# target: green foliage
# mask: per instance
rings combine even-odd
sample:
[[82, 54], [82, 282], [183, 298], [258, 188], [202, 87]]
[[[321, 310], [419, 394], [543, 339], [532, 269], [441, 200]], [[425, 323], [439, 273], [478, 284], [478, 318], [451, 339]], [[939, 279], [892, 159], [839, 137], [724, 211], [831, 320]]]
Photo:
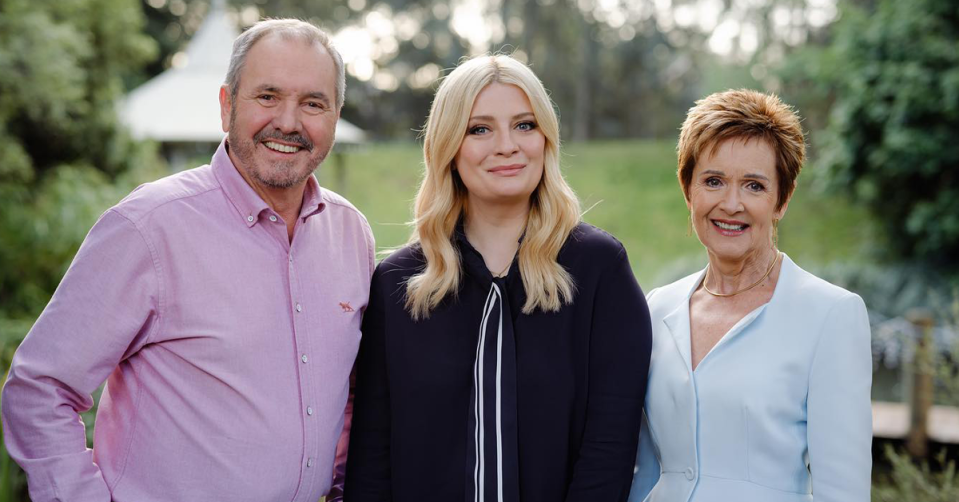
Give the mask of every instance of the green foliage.
[[957, 463], [953, 460], [947, 460], [945, 450], [934, 459], [935, 470], [927, 460], [917, 464], [906, 454], [898, 452], [887, 444], [885, 454], [892, 467], [888, 482], [874, 485], [872, 497], [873, 502], [954, 502], [959, 499], [959, 476], [957, 476]]
[[959, 10], [954, 3], [929, 0], [910, 2], [879, 0], [871, 14], [852, 7], [846, 8], [825, 60], [835, 63], [820, 68], [819, 76], [835, 87], [836, 97], [829, 126], [818, 138], [822, 139], [821, 164], [829, 168], [829, 180], [834, 187], [850, 191], [855, 198], [867, 204], [885, 224], [891, 251], [900, 258], [916, 259], [955, 270], [959, 267], [955, 257], [959, 255], [959, 150], [954, 146], [959, 133]]
[[29, 318], [42, 309], [95, 217], [122, 195], [113, 183], [121, 173], [153, 164], [151, 152], [129, 140], [118, 125], [114, 105], [122, 94], [122, 78], [134, 71], [155, 53], [153, 42], [141, 34], [142, 17], [139, 2], [132, 0], [78, 0], [64, 3], [50, 0], [6, 0], [0, 4], [0, 134], [4, 139], [0, 144], [0, 258], [0, 318]]

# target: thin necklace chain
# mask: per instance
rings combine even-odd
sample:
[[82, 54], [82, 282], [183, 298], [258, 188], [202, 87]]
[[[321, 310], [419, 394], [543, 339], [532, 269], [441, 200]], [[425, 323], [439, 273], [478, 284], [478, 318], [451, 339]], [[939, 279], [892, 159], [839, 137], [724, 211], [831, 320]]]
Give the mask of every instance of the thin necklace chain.
[[712, 292], [707, 286], [710, 267], [708, 263], [704, 279], [702, 284], [705, 291], [710, 294], [717, 297], [731, 297], [752, 289], [760, 284], [769, 276], [782, 254], [779, 250], [770, 264], [766, 272], [759, 280], [747, 287], [731, 293], [725, 294]]
[[504, 277], [511, 267], [512, 263], [512, 258], [507, 265], [502, 271], [497, 274], [494, 275], [494, 277]]

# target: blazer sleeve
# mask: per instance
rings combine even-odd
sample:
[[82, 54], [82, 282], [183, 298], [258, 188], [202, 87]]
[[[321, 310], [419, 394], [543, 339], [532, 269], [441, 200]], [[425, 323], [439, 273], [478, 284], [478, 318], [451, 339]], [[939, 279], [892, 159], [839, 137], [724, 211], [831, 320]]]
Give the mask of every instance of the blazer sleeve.
[[655, 447], [649, 430], [648, 421], [644, 412], [640, 434], [639, 444], [636, 459], [636, 464], [629, 496], [629, 502], [643, 502], [661, 477], [661, 465], [655, 451]]
[[872, 420], [870, 394], [872, 378], [871, 335], [866, 308], [859, 295], [849, 294], [834, 305], [826, 318], [811, 368], [807, 404], [807, 435], [810, 469], [813, 485], [813, 497], [816, 502], [866, 502], [870, 501], [871, 469]]
[[390, 395], [388, 383], [385, 326], [385, 305], [387, 293], [381, 264], [374, 273], [368, 305], [362, 322], [362, 337], [356, 363], [356, 384], [343, 499], [350, 502], [387, 502], [391, 500], [391, 467], [390, 452], [391, 430]]
[[574, 468], [566, 498], [567, 502], [602, 502], [625, 501], [630, 488], [646, 389], [651, 347], [651, 328], [648, 308], [643, 294], [632, 273], [625, 250], [621, 248], [618, 255], [602, 273], [594, 296], [588, 362], [588, 395], [584, 436]]

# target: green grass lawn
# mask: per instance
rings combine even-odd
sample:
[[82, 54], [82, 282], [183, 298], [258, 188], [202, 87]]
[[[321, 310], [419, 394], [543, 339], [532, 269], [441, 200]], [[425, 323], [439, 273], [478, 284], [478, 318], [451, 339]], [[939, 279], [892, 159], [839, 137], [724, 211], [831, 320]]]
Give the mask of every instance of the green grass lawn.
[[[645, 290], [662, 285], [705, 265], [705, 252], [696, 237], [686, 237], [687, 213], [675, 174], [676, 160], [673, 141], [636, 141], [573, 143], [564, 147], [562, 163], [566, 177], [579, 196], [588, 222], [607, 230], [621, 240], [627, 248], [635, 274]], [[362, 150], [345, 154], [347, 181], [343, 192], [369, 219], [380, 250], [401, 245], [407, 240], [410, 230], [406, 224], [411, 218], [411, 206], [422, 170], [421, 146], [413, 143], [371, 145]], [[810, 268], [834, 261], [849, 261], [865, 259], [874, 234], [874, 224], [865, 210], [851, 205], [840, 197], [821, 193], [813, 189], [809, 174], [805, 172], [780, 228], [780, 247], [802, 266]], [[336, 189], [331, 158], [318, 172], [321, 184]]]

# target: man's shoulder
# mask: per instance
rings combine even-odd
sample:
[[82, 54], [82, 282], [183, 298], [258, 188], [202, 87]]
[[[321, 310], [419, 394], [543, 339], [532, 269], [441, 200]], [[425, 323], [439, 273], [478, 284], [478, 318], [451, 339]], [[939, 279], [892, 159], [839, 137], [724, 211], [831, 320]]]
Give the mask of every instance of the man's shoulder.
[[138, 187], [120, 201], [113, 209], [133, 222], [137, 222], [162, 207], [167, 207], [174, 203], [220, 189], [220, 185], [216, 179], [210, 166], [206, 165], [200, 167], [179, 172], [152, 182], [146, 183]]
[[364, 214], [360, 211], [350, 202], [344, 197], [326, 187], [322, 187], [320, 191], [320, 195], [322, 202], [335, 211], [342, 211], [344, 215], [356, 217], [364, 226], [369, 226], [368, 222]]

